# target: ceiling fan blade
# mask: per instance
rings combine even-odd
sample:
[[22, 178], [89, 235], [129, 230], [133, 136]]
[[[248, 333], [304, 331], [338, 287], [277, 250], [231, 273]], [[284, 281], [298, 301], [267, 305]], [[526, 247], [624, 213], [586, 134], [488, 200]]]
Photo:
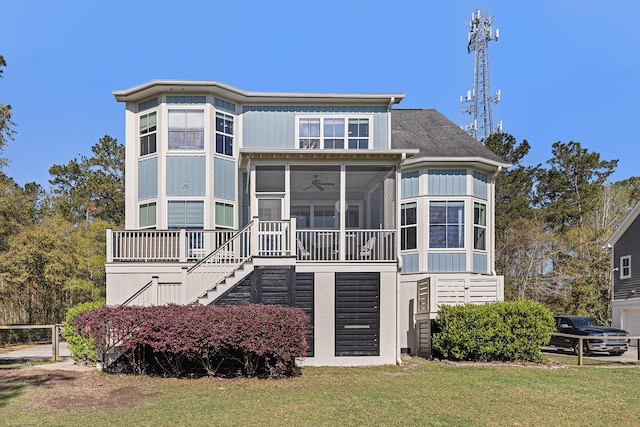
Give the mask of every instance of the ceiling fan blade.
[[302, 191], [305, 191], [315, 186], [312, 185], [310, 186], [309, 186], [303, 189]]
[[322, 191], [326, 190], [319, 184], [315, 184], [316, 188], [318, 188], [318, 190]]

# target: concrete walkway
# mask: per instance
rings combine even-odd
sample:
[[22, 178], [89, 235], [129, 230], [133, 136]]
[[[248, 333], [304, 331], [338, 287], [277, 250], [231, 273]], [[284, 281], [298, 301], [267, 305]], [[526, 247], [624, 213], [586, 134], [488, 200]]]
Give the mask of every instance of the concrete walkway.
[[[43, 344], [35, 346], [3, 353], [0, 354], [0, 362], [8, 361], [29, 360], [52, 360], [53, 351], [52, 344]], [[59, 342], [59, 354], [60, 358], [70, 358], [70, 351], [66, 342]]]

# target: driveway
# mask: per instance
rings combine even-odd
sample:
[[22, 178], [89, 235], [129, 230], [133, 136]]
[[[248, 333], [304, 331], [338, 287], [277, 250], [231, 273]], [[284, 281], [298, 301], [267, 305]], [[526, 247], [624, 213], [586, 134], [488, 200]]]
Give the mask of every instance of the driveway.
[[[638, 357], [638, 347], [632, 347], [622, 355], [618, 356], [612, 356], [605, 353], [595, 353], [590, 356], [583, 356], [586, 358], [591, 359], [595, 359], [603, 361], [609, 361], [613, 363], [622, 363], [639, 362]], [[550, 354], [575, 355], [574, 353], [567, 351], [558, 350], [552, 347], [542, 347], [542, 352]]]

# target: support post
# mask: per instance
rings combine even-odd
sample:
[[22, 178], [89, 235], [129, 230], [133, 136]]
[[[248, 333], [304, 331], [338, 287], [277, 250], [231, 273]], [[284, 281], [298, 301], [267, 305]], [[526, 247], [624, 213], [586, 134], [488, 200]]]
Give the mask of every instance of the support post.
[[111, 228], [107, 228], [106, 231], [106, 262], [108, 263], [112, 263], [113, 261], [113, 231]]
[[54, 362], [58, 361], [59, 357], [59, 349], [58, 330], [58, 325], [52, 325], [51, 329], [52, 343], [52, 359]]
[[180, 229], [179, 240], [179, 261], [182, 262], [187, 262], [187, 254], [188, 250], [187, 246], [186, 231], [185, 229]]

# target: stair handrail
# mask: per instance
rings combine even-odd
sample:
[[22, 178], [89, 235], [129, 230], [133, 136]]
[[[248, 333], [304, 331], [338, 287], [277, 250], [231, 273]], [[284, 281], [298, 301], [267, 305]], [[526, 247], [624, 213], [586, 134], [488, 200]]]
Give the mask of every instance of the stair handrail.
[[228, 240], [187, 270], [186, 274], [187, 280], [185, 284], [187, 293], [187, 302], [192, 302], [209, 290], [213, 288], [238, 269], [251, 258], [251, 228], [255, 226], [253, 221], [236, 233]]
[[123, 306], [129, 305], [132, 301], [141, 295], [150, 288], [154, 283], [154, 279], [152, 278], [148, 283], [141, 288], [135, 293], [120, 305]]

